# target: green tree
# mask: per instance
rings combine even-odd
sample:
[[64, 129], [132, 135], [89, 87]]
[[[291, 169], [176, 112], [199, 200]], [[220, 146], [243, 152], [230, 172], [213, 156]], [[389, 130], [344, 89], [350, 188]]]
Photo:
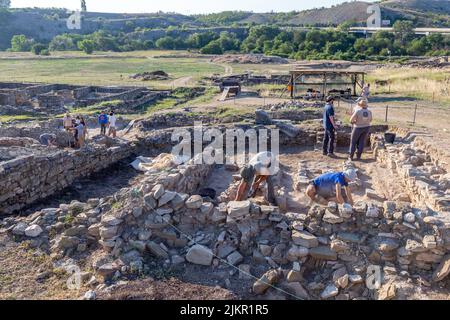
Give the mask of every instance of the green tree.
[[215, 40], [206, 45], [205, 47], [201, 48], [200, 52], [203, 54], [223, 54], [223, 51], [220, 45], [220, 42], [216, 40]]
[[165, 37], [159, 39], [155, 42], [157, 48], [162, 49], [169, 50], [173, 50], [175, 47], [175, 42], [174, 38], [169, 36], [165, 36]]
[[72, 37], [73, 36], [66, 34], [62, 34], [64, 35], [58, 35], [54, 37], [51, 41], [49, 45], [49, 50], [54, 51], [63, 51], [76, 50], [78, 49], [76, 43]]
[[412, 21], [404, 20], [399, 20], [394, 23], [393, 27], [394, 33], [396, 37], [402, 44], [403, 45], [405, 45], [407, 41], [414, 37], [414, 28], [413, 23]]
[[94, 50], [95, 46], [95, 42], [91, 40], [87, 39], [80, 41], [77, 44], [78, 48], [83, 51], [87, 54], [92, 54]]
[[31, 52], [35, 54], [36, 55], [41, 55], [41, 52], [44, 52], [42, 51], [47, 50], [47, 46], [43, 45], [45, 44], [38, 43], [36, 44], [34, 44], [31, 48]]
[[81, 0], [81, 11], [83, 12], [87, 12], [86, 0]]
[[34, 44], [34, 40], [32, 39], [28, 39], [25, 35], [21, 34], [23, 35], [14, 35], [11, 40], [11, 51], [18, 52], [25, 52], [30, 51], [33, 44]]

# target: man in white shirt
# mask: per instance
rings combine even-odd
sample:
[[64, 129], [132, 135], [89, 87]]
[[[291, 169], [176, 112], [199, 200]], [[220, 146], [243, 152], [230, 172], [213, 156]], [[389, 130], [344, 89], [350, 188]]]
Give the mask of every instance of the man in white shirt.
[[240, 174], [242, 178], [240, 185], [239, 185], [235, 201], [241, 201], [246, 200], [249, 196], [254, 197], [261, 183], [266, 182], [267, 184], [268, 193], [266, 196], [269, 203], [276, 204], [276, 201], [271, 176], [277, 173], [278, 169], [274, 155], [270, 152], [260, 152], [250, 160], [248, 165], [244, 166], [241, 170]]
[[109, 123], [108, 121], [109, 129], [108, 136], [113, 136], [113, 138], [116, 138], [116, 120], [117, 120], [115, 115], [113, 111], [111, 111], [109, 117], [108, 116]]

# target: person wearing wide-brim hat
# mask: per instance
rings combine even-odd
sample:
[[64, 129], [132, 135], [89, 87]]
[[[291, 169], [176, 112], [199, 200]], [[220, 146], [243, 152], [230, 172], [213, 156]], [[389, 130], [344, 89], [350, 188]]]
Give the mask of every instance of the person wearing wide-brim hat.
[[353, 124], [349, 153], [349, 160], [353, 160], [356, 151], [357, 160], [360, 160], [363, 152], [367, 137], [369, 133], [372, 119], [372, 112], [368, 108], [368, 103], [367, 99], [360, 99], [357, 104], [358, 108], [354, 112], [349, 121]]

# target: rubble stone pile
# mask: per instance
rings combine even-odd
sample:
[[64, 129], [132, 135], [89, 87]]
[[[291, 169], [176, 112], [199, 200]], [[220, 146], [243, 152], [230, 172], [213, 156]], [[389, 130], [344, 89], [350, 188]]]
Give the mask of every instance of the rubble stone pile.
[[[430, 283], [442, 281], [450, 272], [450, 223], [430, 209], [417, 208], [407, 202], [387, 201], [383, 203], [359, 201], [352, 206], [330, 202], [324, 205], [312, 205], [305, 213], [287, 212], [281, 208], [257, 203], [253, 201], [216, 201], [198, 196], [196, 192], [213, 168], [208, 165], [196, 165], [191, 162], [168, 171], [150, 174], [136, 187], [123, 189], [114, 195], [101, 199], [91, 199], [86, 204], [75, 201], [67, 205], [42, 210], [29, 217], [11, 217], [3, 219], [3, 227], [19, 241], [30, 240], [32, 246], [49, 251], [55, 260], [83, 256], [89, 261], [92, 271], [85, 270], [85, 284], [93, 290], [100, 290], [107, 284], [149, 270], [148, 258], [160, 261], [165, 266], [184, 266], [191, 264], [203, 266], [206, 273], [224, 268], [249, 285], [254, 295], [262, 295], [267, 298], [324, 299], [391, 299], [401, 294], [401, 284], [419, 278]], [[382, 274], [379, 287], [370, 286], [371, 271], [378, 268]], [[230, 284], [231, 279], [224, 279], [225, 286]], [[302, 166], [299, 172], [305, 174]]]

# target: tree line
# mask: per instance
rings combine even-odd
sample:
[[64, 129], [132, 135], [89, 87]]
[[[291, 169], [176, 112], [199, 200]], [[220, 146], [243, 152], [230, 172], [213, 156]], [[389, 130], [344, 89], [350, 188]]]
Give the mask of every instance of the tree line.
[[439, 34], [420, 36], [414, 34], [413, 22], [407, 21], [397, 21], [394, 25], [394, 32], [380, 31], [368, 37], [349, 33], [348, 29], [350, 25], [345, 23], [334, 29], [312, 29], [308, 31], [291, 29], [285, 29], [272, 25], [262, 25], [250, 27], [246, 35], [239, 37], [236, 33], [224, 31], [218, 34], [211, 31], [194, 33], [186, 37], [176, 37], [168, 30], [165, 35], [154, 41], [137, 39], [126, 33], [113, 33], [103, 30], [98, 31], [88, 35], [72, 34], [57, 35], [47, 44], [39, 43], [22, 35], [15, 35], [11, 41], [11, 51], [31, 51], [37, 54], [48, 54], [52, 51], [59, 51], [80, 50], [90, 54], [95, 51], [129, 51], [155, 49], [174, 50], [197, 50], [204, 54], [243, 53], [258, 53], [296, 59], [329, 59], [358, 60], [369, 59], [380, 60], [398, 56], [450, 55], [450, 37]]

